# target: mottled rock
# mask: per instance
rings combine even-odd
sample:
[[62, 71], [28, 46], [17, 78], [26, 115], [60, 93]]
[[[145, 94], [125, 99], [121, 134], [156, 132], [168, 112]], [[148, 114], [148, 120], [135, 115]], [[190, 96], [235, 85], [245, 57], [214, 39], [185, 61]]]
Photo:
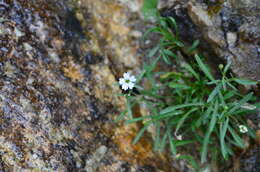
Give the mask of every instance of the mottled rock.
[[241, 165], [239, 171], [242, 172], [256, 172], [260, 171], [260, 165], [259, 167], [260, 161], [260, 150], [259, 146], [256, 146], [251, 149], [242, 157], [240, 163], [241, 161]]
[[171, 160], [167, 154], [157, 154], [152, 151], [151, 141], [149, 137], [142, 140], [137, 144], [133, 146], [132, 141], [140, 127], [134, 124], [126, 127], [113, 121], [125, 105], [125, 100], [115, 95], [121, 91], [115, 84], [117, 77], [126, 66], [135, 70], [138, 65], [137, 41], [128, 35], [133, 29], [127, 24], [132, 11], [116, 1], [77, 1], [77, 5], [71, 1], [62, 1], [44, 0], [40, 1], [2, 0], [0, 4], [0, 28], [1, 32], [0, 37], [0, 171], [6, 172], [41, 171], [60, 171], [64, 172], [85, 171], [89, 172], [94, 171], [107, 172], [130, 171], [134, 172], [140, 169], [148, 169], [148, 171], [176, 171], [172, 165]]
[[259, 16], [260, 8], [260, 1], [258, 0], [230, 0], [231, 2], [232, 7], [237, 10], [238, 10], [242, 13], [248, 15], [256, 15], [258, 14]]
[[210, 17], [205, 9], [203, 9], [203, 6], [193, 3], [190, 3], [189, 6], [189, 12], [190, 16], [193, 21], [193, 22], [202, 27], [212, 27], [213, 25], [213, 23]]
[[[260, 28], [257, 26], [260, 20], [259, 12], [258, 14], [259, 9], [255, 6], [257, 2], [253, 0], [239, 2], [234, 3], [233, 1], [226, 1], [225, 3], [221, 4], [219, 10], [214, 13], [210, 12], [210, 3], [206, 7], [204, 2], [200, 2], [190, 1], [188, 4], [188, 11], [189, 15], [194, 23], [196, 25], [200, 28], [203, 34], [203, 39], [209, 42], [211, 47], [216, 54], [216, 55], [225, 60], [232, 61], [232, 68], [235, 73], [240, 77], [245, 78], [256, 80], [260, 80], [260, 56], [258, 52], [259, 44], [259, 34]], [[252, 12], [250, 16], [244, 12], [236, 8], [232, 8], [232, 4], [238, 6], [248, 7]]]

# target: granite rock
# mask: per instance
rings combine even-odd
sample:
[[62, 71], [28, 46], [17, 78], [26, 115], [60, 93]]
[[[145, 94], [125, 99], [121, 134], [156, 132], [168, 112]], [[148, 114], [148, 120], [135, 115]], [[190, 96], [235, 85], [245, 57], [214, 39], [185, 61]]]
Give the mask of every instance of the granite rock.
[[[48, 171], [60, 171], [64, 172], [83, 171], [91, 172], [96, 171], [104, 172], [135, 171], [175, 171], [167, 154], [157, 154], [152, 151], [151, 140], [144, 138], [137, 144], [133, 146], [132, 141], [139, 128], [136, 124], [126, 126], [114, 122], [115, 117], [123, 110], [126, 101], [121, 97], [115, 96], [122, 91], [115, 84], [119, 75], [123, 73], [122, 69], [138, 66], [136, 41], [127, 35], [132, 31], [131, 27], [125, 24], [128, 19], [131, 10], [116, 1], [66, 1], [42, 0], [44, 1], [0, 0], [0, 118], [0, 172]], [[96, 9], [90, 10], [94, 4]], [[112, 17], [110, 11], [115, 10]], [[106, 43], [111, 40], [111, 44]]]

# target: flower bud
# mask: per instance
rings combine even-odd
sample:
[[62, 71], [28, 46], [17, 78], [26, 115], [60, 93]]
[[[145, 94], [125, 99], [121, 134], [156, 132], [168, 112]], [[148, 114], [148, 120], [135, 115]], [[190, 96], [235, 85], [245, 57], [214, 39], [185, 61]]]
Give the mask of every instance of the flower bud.
[[221, 71], [224, 67], [224, 65], [223, 64], [219, 64], [219, 66], [218, 66]]
[[224, 106], [224, 110], [228, 110], [228, 106]]

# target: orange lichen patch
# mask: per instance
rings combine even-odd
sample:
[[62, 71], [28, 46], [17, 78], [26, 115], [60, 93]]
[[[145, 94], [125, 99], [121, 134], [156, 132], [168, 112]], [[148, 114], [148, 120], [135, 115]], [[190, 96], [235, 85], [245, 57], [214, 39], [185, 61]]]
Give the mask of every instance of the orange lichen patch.
[[153, 156], [152, 150], [152, 146], [146, 139], [142, 138], [141, 139], [137, 144], [132, 144], [132, 142], [135, 137], [137, 133], [137, 130], [135, 125], [126, 125], [128, 126], [123, 126], [119, 128], [115, 131], [114, 141], [118, 144], [119, 148], [123, 153], [127, 155], [128, 156], [123, 156], [124, 159], [125, 157], [127, 161], [137, 161], [134, 163], [140, 162], [143, 164], [147, 159], [151, 159]]
[[138, 128], [136, 124], [132, 124], [130, 125], [124, 125], [120, 127], [116, 128], [113, 138], [113, 141], [118, 145], [119, 149], [122, 154], [121, 158], [122, 160], [130, 162], [130, 163], [140, 165], [151, 164], [159, 169], [167, 171], [176, 171], [170, 167], [170, 164], [166, 156], [158, 153], [154, 153], [153, 151], [152, 144], [152, 140], [144, 135], [139, 141], [135, 144], [132, 143], [137, 134], [138, 130]]
[[64, 73], [64, 75], [72, 80], [73, 82], [78, 81], [83, 81], [84, 77], [84, 76], [80, 71], [80, 66], [76, 64], [72, 63], [74, 62], [69, 62], [67, 66], [68, 67], [65, 67], [62, 69]]

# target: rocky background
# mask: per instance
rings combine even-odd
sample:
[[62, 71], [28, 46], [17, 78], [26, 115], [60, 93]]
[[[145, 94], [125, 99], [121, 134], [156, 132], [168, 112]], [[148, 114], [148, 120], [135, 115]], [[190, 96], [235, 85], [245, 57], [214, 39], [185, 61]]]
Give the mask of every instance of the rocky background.
[[[32, 0], [28, 1], [20, 0], [0, 0], [0, 172], [46, 171], [83, 172], [163, 172], [192, 171], [185, 162], [174, 160], [167, 152], [158, 154], [152, 151], [152, 141], [148, 134], [136, 145], [130, 144], [139, 129], [138, 125], [124, 125], [120, 123], [115, 123], [114, 119], [124, 110], [125, 102], [123, 98], [115, 95], [121, 92], [116, 84], [117, 80], [126, 71], [131, 70], [137, 75], [146, 51], [156, 42], [156, 37], [144, 42], [140, 39], [143, 33], [152, 23], [143, 20], [141, 14], [142, 0], [44, 0], [40, 1]], [[201, 49], [211, 62], [221, 62], [232, 61], [232, 68], [235, 74], [242, 77], [256, 80], [260, 80], [260, 1], [256, 0], [161, 0], [158, 7], [163, 16], [173, 16], [178, 22], [181, 32], [182, 39], [188, 43], [199, 38], [201, 42]], [[223, 169], [212, 165], [212, 171], [229, 171], [258, 172], [260, 167], [260, 152], [258, 143], [251, 143], [247, 149], [234, 159], [233, 163], [227, 163]], [[256, 113], [250, 121], [259, 132], [260, 118]]]

